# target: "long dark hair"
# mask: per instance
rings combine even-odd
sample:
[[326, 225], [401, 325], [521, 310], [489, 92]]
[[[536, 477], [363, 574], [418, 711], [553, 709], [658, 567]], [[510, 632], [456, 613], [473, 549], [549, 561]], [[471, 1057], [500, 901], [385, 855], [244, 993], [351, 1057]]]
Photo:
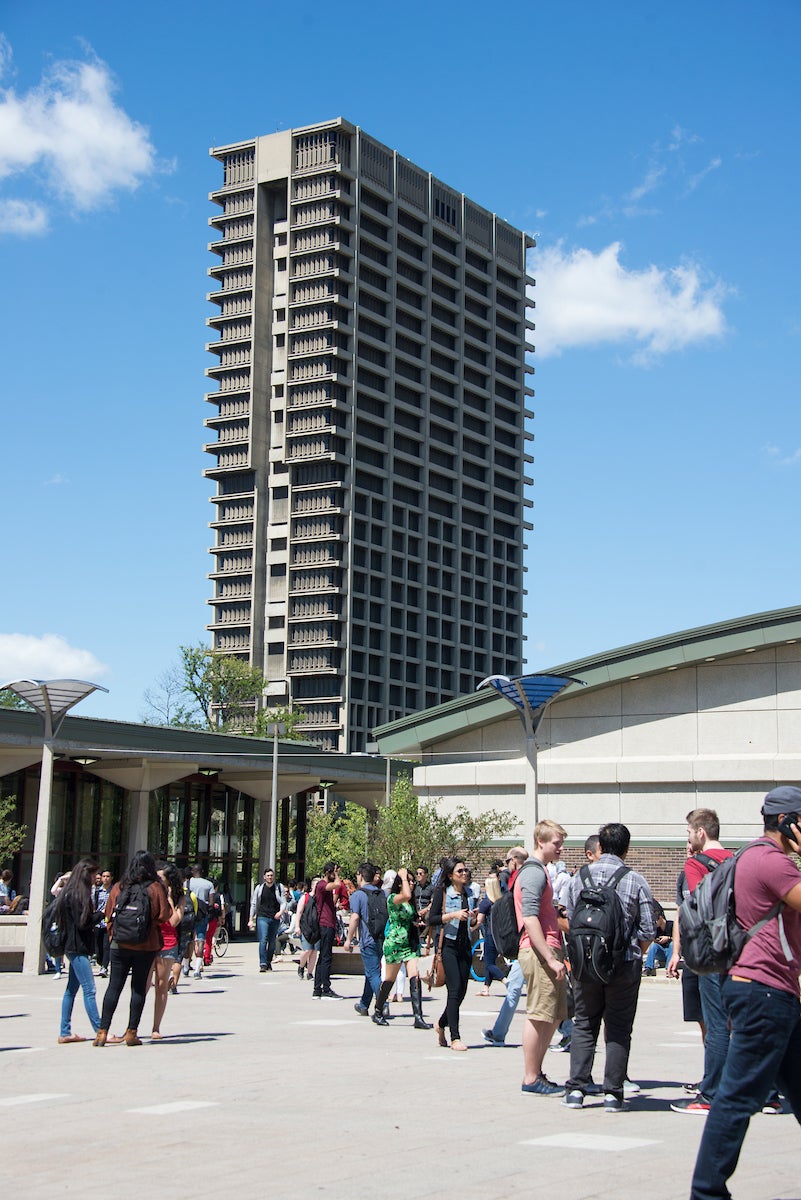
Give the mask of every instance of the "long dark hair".
[[158, 882], [156, 863], [153, 857], [148, 851], [140, 850], [134, 854], [120, 882], [120, 891], [124, 890], [132, 884]]
[[456, 856], [450, 856], [442, 862], [442, 872], [439, 883], [445, 892], [448, 885], [452, 883], [453, 872], [458, 863], [464, 863], [464, 858]]
[[167, 882], [168, 891], [174, 905], [177, 907], [185, 895], [182, 876], [174, 864], [170, 863], [163, 863], [158, 865]]
[[71, 911], [80, 913], [80, 922], [82, 926], [89, 924], [94, 908], [92, 897], [92, 888], [98, 865], [92, 858], [83, 858], [72, 868], [68, 880], [56, 898], [56, 921], [63, 926], [65, 913]]

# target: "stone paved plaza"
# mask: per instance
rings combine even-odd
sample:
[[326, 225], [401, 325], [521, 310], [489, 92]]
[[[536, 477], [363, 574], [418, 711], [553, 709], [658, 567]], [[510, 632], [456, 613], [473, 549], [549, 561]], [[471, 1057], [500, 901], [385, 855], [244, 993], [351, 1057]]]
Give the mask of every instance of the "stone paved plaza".
[[[467, 1055], [439, 1049], [432, 1033], [413, 1030], [410, 1003], [392, 1004], [396, 1016], [388, 1028], [378, 1028], [352, 1010], [361, 986], [359, 976], [335, 975], [334, 986], [347, 1000], [314, 1000], [288, 957], [268, 975], [259, 974], [256, 943], [236, 941], [200, 982], [183, 980], [178, 997], [170, 997], [163, 1026], [164, 1042], [96, 1050], [91, 1044], [57, 1045], [62, 984], [53, 978], [0, 974], [0, 1038], [3, 1193], [14, 1200], [93, 1194], [129, 1199], [152, 1194], [296, 1198], [430, 1198], [546, 1195], [563, 1199], [674, 1200], [685, 1198], [704, 1118], [670, 1113], [668, 1105], [702, 1071], [699, 1030], [682, 1022], [680, 986], [662, 978], [643, 980], [629, 1074], [643, 1086], [623, 1116], [603, 1114], [598, 1101], [588, 1099], [582, 1111], [565, 1110], [557, 1100], [522, 1094], [521, 1013], [513, 1021], [508, 1048], [485, 1047], [480, 1030], [493, 1022], [503, 994], [482, 999], [472, 982], [463, 1009], [462, 1033], [471, 1048]], [[793, 1116], [757, 1116], [752, 1121], [739, 1168], [731, 1184], [734, 1200], [799, 1200], [801, 1196], [801, 1139]], [[568, 1055], [548, 1053], [545, 1070], [561, 1083], [568, 1072]], [[90, 1033], [80, 994], [73, 1016], [73, 1032]], [[444, 993], [435, 993], [424, 1004], [429, 1021], [439, 1012]], [[122, 1033], [128, 1012], [126, 989], [112, 1031]], [[140, 1032], [147, 1034], [153, 1005], [149, 999]]]

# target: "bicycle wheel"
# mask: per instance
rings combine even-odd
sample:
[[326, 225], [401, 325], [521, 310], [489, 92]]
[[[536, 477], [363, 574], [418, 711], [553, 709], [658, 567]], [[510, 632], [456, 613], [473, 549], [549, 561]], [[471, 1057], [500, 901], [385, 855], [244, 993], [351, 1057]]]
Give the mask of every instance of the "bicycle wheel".
[[484, 951], [484, 938], [481, 934], [474, 944], [472, 950], [472, 957], [470, 970], [470, 974], [473, 980], [477, 982], [483, 982], [485, 978]]
[[215, 933], [214, 940], [214, 951], [217, 956], [223, 957], [227, 951], [229, 943], [229, 934], [227, 929], [224, 925], [220, 925]]

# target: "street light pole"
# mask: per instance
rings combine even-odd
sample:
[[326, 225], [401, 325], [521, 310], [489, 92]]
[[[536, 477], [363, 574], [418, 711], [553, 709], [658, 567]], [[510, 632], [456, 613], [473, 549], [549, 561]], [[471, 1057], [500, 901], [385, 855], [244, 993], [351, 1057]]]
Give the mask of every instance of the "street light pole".
[[275, 722], [273, 733], [273, 750], [269, 831], [268, 853], [265, 860], [265, 868], [271, 866], [275, 867], [275, 852], [277, 840], [278, 817], [277, 813], [278, 797], [278, 783], [279, 737], [281, 733], [285, 732], [285, 726], [279, 722]]
[[54, 754], [53, 744], [69, 710], [94, 691], [108, 692], [104, 687], [84, 681], [72, 680], [47, 681], [26, 679], [8, 682], [0, 688], [12, 691], [39, 713], [43, 721], [43, 742], [40, 781], [34, 842], [23, 966], [23, 974], [40, 974], [43, 962], [41, 927], [47, 878], [47, 863], [49, 850]]

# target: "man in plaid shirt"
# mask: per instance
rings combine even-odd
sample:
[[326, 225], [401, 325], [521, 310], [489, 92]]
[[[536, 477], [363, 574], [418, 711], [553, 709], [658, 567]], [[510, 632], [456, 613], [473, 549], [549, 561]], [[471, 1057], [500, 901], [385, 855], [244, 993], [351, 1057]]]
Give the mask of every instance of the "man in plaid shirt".
[[[656, 935], [653, 895], [645, 878], [634, 870], [628, 870], [617, 882], [616, 889], [628, 918], [629, 943], [624, 962], [607, 985], [585, 973], [582, 979], [574, 979], [575, 1016], [571, 1047], [570, 1077], [566, 1084], [566, 1094], [562, 1102], [567, 1107], [580, 1108], [592, 1085], [592, 1064], [602, 1020], [605, 1028], [606, 1056], [603, 1086], [605, 1111], [612, 1113], [623, 1111], [624, 1087], [627, 1071], [632, 1029], [635, 1017], [641, 977], [643, 953]], [[630, 841], [630, 830], [621, 823], [608, 823], [599, 830], [601, 857], [588, 867], [594, 885], [605, 885], [624, 864]], [[577, 871], [565, 895], [565, 905], [569, 922], [584, 884]]]

